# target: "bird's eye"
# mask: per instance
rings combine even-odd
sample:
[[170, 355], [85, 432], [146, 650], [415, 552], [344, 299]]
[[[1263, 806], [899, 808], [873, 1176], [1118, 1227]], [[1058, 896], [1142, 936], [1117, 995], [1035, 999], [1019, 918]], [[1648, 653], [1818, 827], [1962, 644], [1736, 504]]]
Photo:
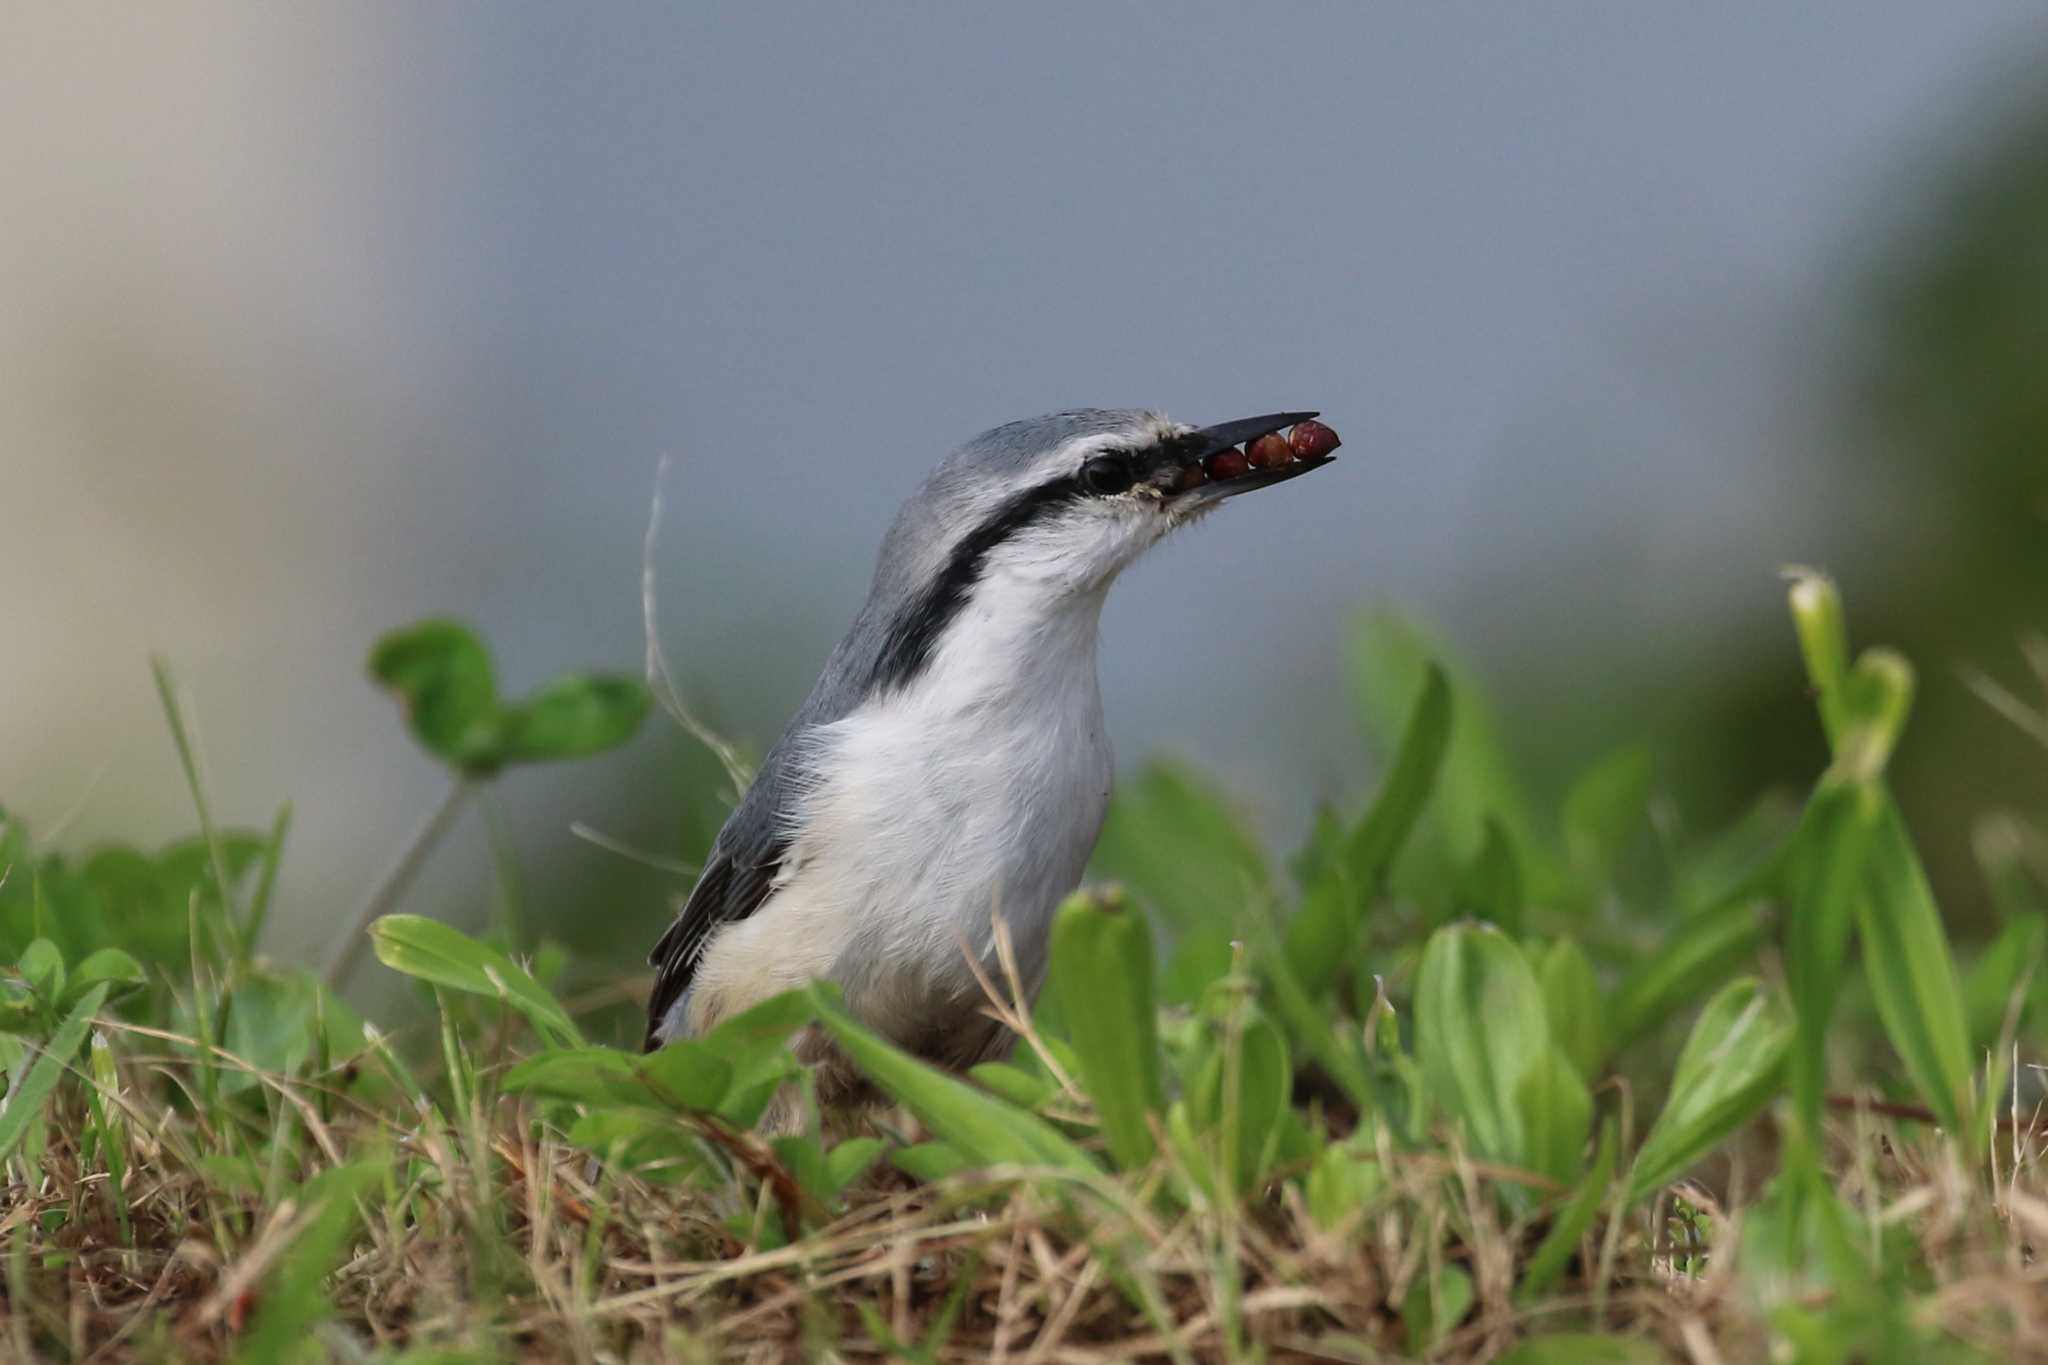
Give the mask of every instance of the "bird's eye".
[[1134, 484], [1134, 476], [1127, 460], [1117, 455], [1101, 455], [1087, 460], [1080, 473], [1081, 482], [1090, 493], [1100, 496], [1110, 496], [1128, 491]]

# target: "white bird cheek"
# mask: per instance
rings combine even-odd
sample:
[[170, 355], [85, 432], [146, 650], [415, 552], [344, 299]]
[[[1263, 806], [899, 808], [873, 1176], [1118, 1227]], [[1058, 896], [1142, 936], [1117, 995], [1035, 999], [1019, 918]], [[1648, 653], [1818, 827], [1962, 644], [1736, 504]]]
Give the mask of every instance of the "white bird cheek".
[[992, 556], [991, 571], [1037, 581], [1056, 594], [1099, 592], [1167, 530], [1167, 521], [1157, 503], [1140, 495], [1088, 501], [1079, 505], [1053, 523], [1013, 539]]

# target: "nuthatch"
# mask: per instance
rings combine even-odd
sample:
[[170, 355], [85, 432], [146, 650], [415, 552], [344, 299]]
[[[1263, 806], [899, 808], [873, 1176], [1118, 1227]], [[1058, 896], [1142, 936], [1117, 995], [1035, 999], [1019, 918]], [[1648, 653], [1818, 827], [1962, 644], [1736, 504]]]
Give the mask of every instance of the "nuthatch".
[[697, 1034], [768, 996], [819, 978], [837, 983], [851, 1014], [910, 1052], [957, 1069], [998, 1054], [1012, 1041], [980, 1008], [984, 997], [967, 954], [996, 977], [994, 919], [1003, 918], [1025, 986], [1034, 991], [1044, 972], [1053, 911], [1080, 880], [1105, 818], [1113, 777], [1096, 669], [1098, 621], [1110, 583], [1150, 545], [1239, 493], [1270, 486], [1329, 463], [1336, 435], [1317, 423], [1296, 431], [1291, 461], [1268, 444], [1257, 467], [1233, 447], [1313, 418], [1313, 413], [1277, 413], [1196, 430], [1149, 411], [1087, 409], [1010, 423], [971, 440], [941, 464], [900, 512], [883, 543], [868, 600], [718, 837], [694, 890], [656, 946], [646, 1047]]

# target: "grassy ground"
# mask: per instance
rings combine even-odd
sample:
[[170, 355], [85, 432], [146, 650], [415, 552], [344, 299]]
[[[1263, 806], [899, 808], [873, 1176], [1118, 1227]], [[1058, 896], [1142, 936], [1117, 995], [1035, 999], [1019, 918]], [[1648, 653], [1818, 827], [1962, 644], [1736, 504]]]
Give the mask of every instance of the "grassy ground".
[[[367, 899], [376, 957], [419, 983], [423, 1009], [388, 1035], [360, 1019], [312, 974], [273, 967], [258, 952], [287, 820], [260, 834], [216, 828], [196, 783], [202, 834], [173, 848], [64, 854], [0, 826], [0, 1059], [10, 1083], [0, 1118], [0, 1360], [1379, 1359], [1710, 1362], [2048, 1359], [2048, 1299], [2032, 1247], [2048, 1230], [2035, 1068], [2048, 844], [2020, 819], [1987, 814], [1979, 847], [2002, 919], [1996, 938], [1965, 953], [1951, 942], [1883, 776], [1911, 702], [1911, 670], [1882, 649], [1852, 657], [1832, 587], [1801, 575], [1790, 606], [1835, 761], [1798, 800], [1767, 800], [1730, 829], [1696, 835], [1657, 817], [1648, 757], [1627, 749], [1587, 772], [1558, 811], [1531, 810], [1496, 746], [1484, 703], [1398, 630], [1372, 636], [1361, 669], [1368, 711], [1394, 742], [1386, 781], [1363, 813], [1327, 813], [1304, 848], [1278, 868], [1197, 778], [1154, 768], [1120, 794], [1098, 861], [1126, 890], [1079, 895], [1060, 911], [1048, 990], [1027, 1010], [1012, 980], [989, 981], [990, 1003], [1025, 1039], [1011, 1060], [960, 1079], [932, 1072], [861, 1029], [826, 991], [798, 992], [650, 1058], [595, 1044], [600, 1020], [636, 983], [595, 983], [547, 947], [475, 939], [393, 908], [409, 865]], [[497, 698], [481, 645], [444, 622], [387, 639], [372, 666], [465, 793], [509, 764], [596, 752], [633, 732], [647, 697], [622, 679], [573, 677], [517, 703]], [[819, 1114], [786, 1047], [804, 1029], [826, 1033], [890, 1101], [872, 1112]], [[755, 1119], [793, 1086], [806, 1121], [795, 1136], [761, 1137]]]

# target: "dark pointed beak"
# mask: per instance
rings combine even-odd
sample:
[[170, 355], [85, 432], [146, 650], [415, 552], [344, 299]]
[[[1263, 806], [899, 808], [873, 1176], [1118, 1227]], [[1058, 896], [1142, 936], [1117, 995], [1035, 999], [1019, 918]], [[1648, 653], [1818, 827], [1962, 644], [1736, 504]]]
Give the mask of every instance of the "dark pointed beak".
[[[1318, 416], [1314, 411], [1272, 413], [1218, 424], [1190, 433], [1182, 446], [1182, 468], [1203, 463], [1208, 457]], [[1274, 467], [1250, 469], [1230, 477], [1217, 478], [1204, 475], [1204, 482], [1171, 495], [1175, 503], [1185, 506], [1213, 503], [1246, 492], [1283, 482], [1333, 462], [1334, 456], [1324, 455]]]
[[1198, 430], [1194, 435], [1204, 443], [1198, 454], [1205, 455], [1254, 440], [1260, 436], [1289, 428], [1298, 422], [1317, 417], [1319, 413], [1312, 411], [1277, 413], [1231, 421]]

